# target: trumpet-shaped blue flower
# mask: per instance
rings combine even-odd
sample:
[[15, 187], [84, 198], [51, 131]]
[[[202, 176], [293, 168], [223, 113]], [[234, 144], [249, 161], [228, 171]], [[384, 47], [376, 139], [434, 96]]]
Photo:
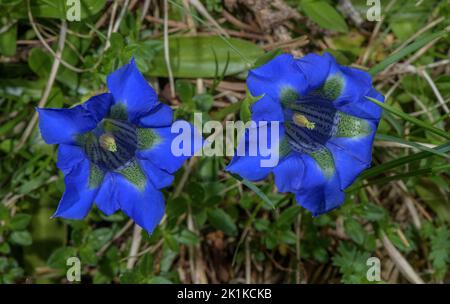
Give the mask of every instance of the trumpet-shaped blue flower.
[[[57, 167], [64, 173], [66, 188], [54, 216], [70, 219], [83, 219], [94, 204], [105, 214], [109, 215], [120, 209], [147, 231], [151, 233], [162, 218], [165, 208], [164, 197], [160, 190], [172, 184], [174, 172], [178, 170], [187, 157], [183, 156], [174, 156], [171, 150], [172, 139], [178, 135], [171, 132], [173, 114], [170, 107], [158, 101], [157, 95], [141, 74], [132, 59], [130, 63], [110, 74], [107, 78], [107, 85], [110, 92], [95, 96], [84, 103], [69, 109], [59, 109], [39, 108], [39, 126], [43, 139], [49, 144], [59, 144], [57, 160]], [[195, 140], [200, 134], [192, 134]]]
[[[265, 158], [260, 153], [256, 156], [235, 156], [226, 170], [253, 181], [264, 179], [269, 173], [274, 172], [275, 183], [279, 191], [294, 193], [298, 202], [315, 215], [323, 214], [339, 206], [344, 200], [345, 196], [343, 190], [349, 186], [361, 172], [370, 166], [373, 140], [382, 112], [380, 108], [365, 97], [371, 97], [383, 102], [385, 98], [372, 87], [372, 80], [369, 74], [363, 71], [339, 65], [329, 53], [322, 55], [310, 54], [300, 59], [295, 59], [290, 55], [281, 55], [262, 66], [250, 71], [247, 81], [248, 87], [253, 96], [264, 96], [252, 106], [252, 121], [268, 121], [266, 127], [271, 129], [271, 121], [279, 122], [279, 163], [273, 168], [260, 166], [260, 160]], [[246, 132], [240, 143], [247, 146], [251, 139]]]

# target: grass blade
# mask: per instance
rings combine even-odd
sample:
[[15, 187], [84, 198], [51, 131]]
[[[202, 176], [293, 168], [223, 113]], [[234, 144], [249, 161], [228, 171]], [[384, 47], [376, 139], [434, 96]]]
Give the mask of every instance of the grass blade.
[[259, 188], [251, 182], [245, 179], [244, 179], [237, 175], [233, 174], [231, 174], [235, 179], [239, 181], [250, 189], [258, 195], [270, 208], [275, 209], [275, 205]]
[[450, 140], [450, 133], [444, 131], [435, 127], [434, 126], [416, 118], [409, 115], [385, 103], [383, 103], [373, 98], [366, 96], [367, 99], [373, 102], [384, 109], [392, 113], [401, 118], [427, 130], [440, 136], [449, 140]]
[[431, 148], [428, 147], [418, 143], [409, 141], [404, 139], [388, 135], [382, 134], [376, 134], [376, 139], [386, 141], [399, 143], [413, 147], [422, 151], [427, 151], [431, 153], [445, 158], [450, 159], [450, 155], [438, 151], [438, 150]]
[[398, 62], [403, 58], [424, 46], [433, 40], [437, 38], [441, 38], [449, 32], [445, 31], [441, 31], [441, 32], [425, 35], [418, 39], [413, 43], [404, 48], [396, 53], [392, 54], [380, 63], [376, 65], [369, 70], [369, 74], [373, 76], [377, 74], [385, 69], [392, 64]]

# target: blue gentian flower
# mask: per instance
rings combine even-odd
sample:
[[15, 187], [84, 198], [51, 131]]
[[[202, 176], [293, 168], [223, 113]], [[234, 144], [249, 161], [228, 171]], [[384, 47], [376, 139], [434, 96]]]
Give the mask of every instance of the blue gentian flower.
[[165, 207], [164, 198], [160, 189], [169, 186], [174, 179], [173, 175], [181, 166], [188, 156], [175, 157], [171, 151], [171, 141], [178, 135], [171, 133], [173, 114], [170, 107], [158, 101], [157, 95], [141, 74], [132, 58], [130, 63], [110, 74], [107, 78], [107, 85], [110, 92], [94, 96], [84, 103], [69, 109], [49, 109], [39, 108], [39, 126], [43, 138], [47, 144], [59, 144], [57, 160], [57, 167], [64, 173], [66, 188], [54, 216], [69, 219], [83, 219], [94, 204], [106, 215], [110, 215], [120, 209], [151, 234], [163, 216]]
[[[280, 192], [290, 192], [295, 194], [298, 203], [316, 215], [322, 214], [339, 206], [344, 200], [345, 196], [343, 190], [353, 183], [356, 177], [371, 164], [372, 146], [374, 137], [382, 112], [381, 108], [365, 98], [371, 97], [383, 102], [385, 98], [373, 88], [371, 76], [364, 71], [339, 65], [329, 53], [322, 55], [310, 54], [300, 59], [295, 59], [290, 55], [284, 54], [279, 56], [262, 66], [250, 71], [247, 82], [250, 93], [254, 96], [264, 96], [252, 106], [252, 120], [256, 122], [266, 121], [269, 130], [273, 121], [279, 122], [279, 163], [274, 167], [260, 167], [260, 160], [265, 158], [259, 154], [255, 156], [235, 156], [226, 170], [252, 181], [259, 181], [273, 171], [276, 185]], [[250, 140], [247, 132], [240, 144], [247, 144]]]

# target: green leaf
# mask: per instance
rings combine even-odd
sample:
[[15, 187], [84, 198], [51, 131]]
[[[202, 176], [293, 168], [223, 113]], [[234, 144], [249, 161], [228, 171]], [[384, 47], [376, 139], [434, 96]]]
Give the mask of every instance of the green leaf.
[[281, 233], [279, 237], [281, 242], [282, 243], [290, 245], [292, 245], [296, 244], [297, 238], [297, 236], [293, 231], [289, 230], [283, 230], [285, 231], [281, 231]]
[[195, 103], [196, 104], [196, 108], [204, 112], [207, 112], [213, 106], [214, 100], [213, 96], [207, 93], [201, 93], [203, 94], [198, 94], [193, 97], [192, 99]]
[[450, 133], [437, 128], [425, 122], [407, 114], [390, 105], [381, 102], [373, 98], [366, 96], [366, 98], [384, 109], [407, 121], [408, 121], [420, 127], [447, 139], [450, 139]]
[[96, 250], [98, 250], [112, 238], [114, 233], [113, 233], [112, 229], [108, 228], [99, 228], [90, 233], [88, 237], [88, 243]]
[[207, 213], [208, 219], [211, 224], [211, 225], [217, 229], [222, 230], [225, 234], [230, 235], [236, 235], [237, 233], [237, 228], [233, 220], [230, 216], [230, 215], [221, 209], [208, 209]]
[[297, 217], [297, 216], [301, 211], [301, 207], [296, 205], [293, 206], [288, 208], [283, 211], [280, 215], [277, 220], [277, 226], [281, 227], [282, 226], [288, 226], [292, 225]]
[[435, 274], [438, 279], [441, 280], [445, 277], [445, 275], [448, 270], [448, 265], [450, 262], [450, 231], [445, 227], [441, 227], [436, 229], [434, 234], [430, 236], [431, 240], [431, 251], [428, 257], [432, 262], [433, 267], [436, 272]]
[[436, 213], [438, 218], [449, 223], [450, 223], [450, 206], [448, 197], [441, 193], [439, 187], [435, 184], [428, 183], [423, 185], [416, 185], [415, 189], [420, 199], [427, 204], [429, 208], [430, 208]]
[[[230, 104], [230, 105], [216, 112], [212, 113], [211, 117], [216, 120], [221, 120], [231, 113], [235, 113], [240, 110], [241, 104], [242, 106], [242, 101], [238, 101], [238, 102]], [[1, 90], [1, 86], [0, 88]]]
[[428, 147], [418, 143], [409, 141], [401, 138], [384, 134], [376, 134], [375, 138], [378, 140], [388, 141], [390, 142], [401, 143], [412, 147], [422, 151], [426, 151], [431, 153], [445, 158], [450, 159], [450, 155], [440, 152], [438, 150], [431, 148]]
[[347, 218], [344, 223], [344, 227], [345, 231], [350, 238], [358, 244], [363, 244], [365, 237], [366, 231], [365, 233], [364, 229], [360, 223], [354, 219], [350, 218]]
[[329, 4], [325, 1], [321, 0], [303, 0], [300, 5], [305, 14], [311, 19], [322, 27], [326, 29], [333, 30], [345, 33], [349, 31], [346, 23], [343, 17]]
[[50, 72], [50, 71], [52, 64], [52, 60], [50, 56], [40, 48], [34, 48], [29, 52], [28, 63], [30, 69], [40, 77], [45, 78], [47, 78]]
[[153, 276], [155, 277], [151, 277], [148, 282], [150, 284], [172, 284], [173, 282], [164, 277], [160, 276]]
[[76, 257], [76, 249], [72, 247], [61, 247], [55, 250], [54, 250], [50, 256], [47, 261], [47, 265], [52, 268], [57, 269], [65, 269], [67, 266], [67, 259], [71, 257]]
[[27, 231], [13, 231], [10, 237], [11, 242], [17, 245], [26, 246], [28, 246], [32, 244], [32, 239], [31, 234]]
[[6, 243], [1, 243], [0, 246], [0, 253], [5, 254], [9, 254], [10, 252], [10, 248], [9, 244], [5, 242]]
[[258, 96], [252, 96], [249, 90], [246, 91], [246, 96], [242, 102], [240, 110], [240, 116], [241, 120], [245, 123], [251, 120], [251, 106], [256, 102], [261, 99], [264, 95]]
[[[67, 15], [67, 12], [72, 6], [67, 5], [68, 1], [66, 0], [54, 0], [50, 1], [46, 0], [34, 0], [30, 2], [30, 7], [34, 18], [51, 18], [66, 19]], [[106, 4], [106, 0], [80, 0], [81, 7], [80, 11], [81, 19], [97, 14]], [[15, 7], [11, 14], [16, 18], [28, 19], [28, 7], [25, 2]]]
[[[239, 52], [234, 51], [220, 36], [199, 36], [197, 37], [169, 37], [169, 44], [170, 62], [174, 78], [211, 78], [216, 77], [217, 71], [223, 71], [228, 62], [228, 66], [226, 70], [225, 76], [237, 74], [247, 70], [251, 67], [242, 57], [239, 53], [245, 53], [246, 58], [252, 62], [256, 61], [257, 58], [264, 53], [263, 49], [252, 43], [244, 40], [233, 38], [228, 39], [229, 43]], [[152, 68], [146, 74], [150, 76], [159, 77], [167, 77], [168, 73], [164, 57], [164, 50], [160, 49], [152, 60]]]
[[189, 230], [186, 229], [185, 228], [177, 238], [178, 241], [183, 244], [192, 245], [199, 243], [199, 238], [196, 234]]
[[16, 214], [11, 220], [10, 226], [12, 230], [22, 230], [26, 228], [29, 224], [31, 220], [31, 215], [27, 214]]
[[369, 253], [358, 250], [356, 247], [348, 243], [340, 242], [338, 247], [337, 254], [333, 258], [333, 265], [338, 266], [342, 276], [342, 281], [345, 283], [368, 283], [366, 274], [368, 269], [366, 263], [367, 259], [370, 257]]
[[195, 204], [198, 204], [203, 202], [205, 198], [205, 190], [201, 183], [193, 182], [189, 184], [188, 191], [190, 200]]
[[175, 90], [177, 95], [183, 103], [187, 104], [191, 103], [193, 97], [195, 93], [195, 89], [193, 85], [187, 80], [177, 80], [175, 84]]
[[174, 252], [178, 252], [179, 250], [179, 245], [177, 242], [177, 241], [173, 235], [168, 233], [164, 233], [164, 235], [163, 235], [165, 243], [170, 250]]
[[231, 174], [232, 176], [250, 189], [258, 195], [266, 204], [266, 206], [272, 209], [276, 208], [275, 207], [275, 204], [268, 198], [266, 194], [262, 191], [255, 185], [251, 182], [237, 175], [233, 174]]
[[[432, 156], [434, 154], [425, 151], [398, 158], [393, 160], [371, 168], [363, 172], [360, 177], [361, 180], [383, 173], [400, 166]], [[450, 143], [446, 143], [433, 149], [439, 152], [444, 153], [450, 151]]]
[[[16, 48], [17, 46], [16, 42], [17, 36], [17, 23], [13, 23], [7, 31], [0, 34], [0, 54], [8, 57], [9, 56], [14, 56], [16, 52]], [[0, 23], [0, 28], [4, 26], [6, 26], [1, 24]]]

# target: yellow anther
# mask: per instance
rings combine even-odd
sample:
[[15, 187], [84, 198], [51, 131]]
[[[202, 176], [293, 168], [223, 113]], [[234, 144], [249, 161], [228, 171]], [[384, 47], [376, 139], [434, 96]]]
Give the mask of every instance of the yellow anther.
[[301, 127], [306, 127], [306, 128], [311, 130], [315, 128], [315, 123], [308, 120], [305, 116], [298, 113], [295, 113], [293, 116], [293, 122], [297, 125]]
[[102, 148], [111, 152], [117, 152], [117, 147], [116, 142], [113, 136], [110, 134], [105, 133], [100, 136], [99, 141], [100, 145]]

